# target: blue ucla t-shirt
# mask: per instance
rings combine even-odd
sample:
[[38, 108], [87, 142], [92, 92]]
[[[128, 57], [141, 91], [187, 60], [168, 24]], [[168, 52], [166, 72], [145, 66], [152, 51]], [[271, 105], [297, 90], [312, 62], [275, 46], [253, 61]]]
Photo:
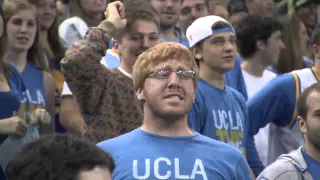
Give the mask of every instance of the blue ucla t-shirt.
[[30, 113], [34, 111], [34, 110], [38, 108], [42, 108], [45, 109], [46, 103], [46, 96], [44, 84], [44, 73], [42, 69], [35, 66], [29, 63], [28, 63], [22, 73], [22, 77], [26, 87], [26, 91], [21, 99], [21, 107], [19, 113], [21, 117], [24, 117], [26, 113]]
[[43, 82], [43, 70], [40, 69], [28, 63], [22, 73], [22, 79], [26, 89], [19, 98], [20, 98], [20, 108], [16, 109], [19, 110], [14, 115], [18, 116], [21, 118], [25, 119], [28, 124], [28, 130], [24, 137], [14, 136], [6, 136], [2, 141], [0, 147], [0, 160], [2, 168], [5, 169], [5, 168], [12, 158], [14, 154], [20, 150], [24, 144], [39, 138], [39, 131], [37, 125], [32, 125], [28, 115], [33, 112], [37, 108], [45, 108], [45, 94]]
[[225, 89], [219, 89], [209, 84], [201, 78], [196, 90], [196, 98], [188, 117], [190, 127], [201, 134], [216, 140], [231, 144], [243, 152], [245, 152], [245, 139], [247, 135], [248, 126], [247, 121], [247, 111], [244, 97], [240, 93], [233, 89], [225, 85]]
[[14, 65], [10, 63], [8, 63], [11, 69], [12, 69], [12, 73], [8, 78], [8, 82], [10, 87], [10, 91], [6, 92], [0, 92], [0, 110], [1, 108], [0, 115], [0, 119], [3, 119], [11, 117], [15, 115], [19, 109], [20, 107], [20, 98], [22, 97], [22, 93], [25, 92], [26, 89], [20, 73]]
[[216, 141], [201, 135], [196, 132], [192, 135], [184, 137], [166, 137], [147, 133], [139, 128], [121, 136], [100, 143], [97, 145], [106, 152], [111, 154], [115, 161], [116, 167], [112, 175], [113, 180], [135, 179], [140, 180], [151, 179], [164, 179], [168, 180], [183, 179], [216, 180], [229, 179], [246, 180], [251, 179], [249, 167], [244, 157], [239, 150], [227, 144]]
[[303, 146], [302, 151], [303, 155], [307, 164], [307, 170], [311, 175], [314, 180], [320, 179], [320, 161], [315, 160], [314, 158], [310, 156], [304, 147]]
[[[25, 90], [25, 86], [22, 79], [20, 74], [14, 65], [10, 63], [8, 63], [12, 70], [13, 71], [8, 78], [8, 82], [10, 87], [10, 91], [6, 92], [0, 92], [0, 120], [1, 120], [15, 116], [18, 111], [19, 111], [20, 105], [20, 99], [22, 95], [22, 94]], [[5, 175], [4, 172], [9, 159], [5, 153], [6, 152], [1, 151], [1, 149], [5, 149], [4, 143], [9, 136], [7, 135], [0, 135], [0, 179], [3, 180], [5, 179]]]

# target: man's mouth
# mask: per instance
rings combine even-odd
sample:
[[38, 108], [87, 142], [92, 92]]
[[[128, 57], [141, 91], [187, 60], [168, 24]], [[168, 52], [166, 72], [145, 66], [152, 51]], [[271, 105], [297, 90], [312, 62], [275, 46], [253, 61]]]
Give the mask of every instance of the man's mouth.
[[222, 58], [222, 59], [229, 60], [234, 60], [235, 57], [233, 56], [225, 56], [223, 57]]
[[168, 99], [172, 99], [170, 98], [177, 100], [183, 100], [183, 99], [182, 95], [178, 94], [170, 94], [168, 95], [167, 95], [163, 98]]

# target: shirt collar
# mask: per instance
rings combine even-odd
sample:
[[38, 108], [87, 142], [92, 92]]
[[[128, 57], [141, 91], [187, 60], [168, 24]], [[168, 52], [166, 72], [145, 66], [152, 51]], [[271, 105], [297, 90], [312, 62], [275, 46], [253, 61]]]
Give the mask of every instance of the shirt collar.
[[132, 79], [132, 75], [131, 74], [127, 72], [123, 69], [120, 67], [118, 67], [119, 71], [121, 72], [126, 76]]

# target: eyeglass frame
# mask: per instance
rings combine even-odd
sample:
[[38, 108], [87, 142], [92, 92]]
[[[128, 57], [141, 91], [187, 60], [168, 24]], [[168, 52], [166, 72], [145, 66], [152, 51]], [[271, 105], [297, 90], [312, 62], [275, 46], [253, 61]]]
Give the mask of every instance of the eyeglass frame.
[[[195, 75], [196, 75], [195, 71], [188, 69], [189, 70], [183, 69], [179, 69], [173, 70], [169, 68], [164, 68], [162, 69], [156, 69], [152, 71], [148, 74], [147, 78], [152, 78], [162, 80], [166, 79], [167, 81], [170, 78], [173, 72], [177, 74], [176, 75], [180, 78], [178, 79], [182, 80], [195, 79]], [[152, 76], [153, 73], [154, 75], [156, 71], [157, 72], [159, 73], [161, 71], [168, 71], [171, 73], [167, 76], [169, 77], [159, 77], [159, 75]], [[191, 73], [191, 76], [190, 77], [182, 78], [180, 77], [184, 76], [180, 73], [186, 72]]]

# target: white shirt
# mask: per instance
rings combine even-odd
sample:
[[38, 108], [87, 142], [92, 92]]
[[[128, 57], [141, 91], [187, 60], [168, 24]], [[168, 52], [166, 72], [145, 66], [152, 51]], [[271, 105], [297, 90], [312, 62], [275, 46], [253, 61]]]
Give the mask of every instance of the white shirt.
[[248, 96], [248, 100], [249, 99], [254, 95], [260, 90], [269, 82], [274, 78], [276, 77], [276, 74], [268, 70], [264, 70], [263, 75], [262, 77], [256, 77], [248, 73], [243, 70], [242, 71], [243, 75], [247, 91]]

